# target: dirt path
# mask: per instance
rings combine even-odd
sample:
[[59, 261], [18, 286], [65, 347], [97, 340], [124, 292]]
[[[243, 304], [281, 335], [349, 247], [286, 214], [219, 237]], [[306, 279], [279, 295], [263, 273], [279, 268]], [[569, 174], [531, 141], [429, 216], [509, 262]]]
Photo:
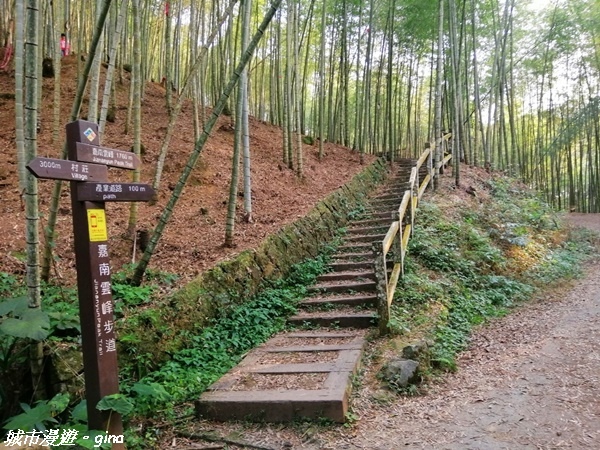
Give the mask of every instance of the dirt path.
[[[469, 350], [459, 358], [459, 371], [433, 386], [429, 395], [404, 402], [377, 412], [370, 420], [371, 424], [384, 422], [387, 429], [358, 426], [357, 436], [349, 441], [349, 448], [395, 449], [402, 448], [458, 449], [544, 449], [565, 448], [600, 449], [600, 272], [596, 261], [588, 268], [586, 277], [560, 292], [553, 293], [478, 331]], [[570, 219], [576, 224], [600, 231], [600, 215], [571, 215]]]
[[[600, 269], [596, 260], [588, 266], [586, 277], [560, 288], [477, 331], [468, 350], [462, 354], [458, 362], [459, 370], [431, 384], [426, 396], [396, 399], [390, 404], [378, 404], [364, 389], [358, 394], [356, 414], [359, 420], [351, 427], [311, 428], [300, 426], [296, 429], [269, 425], [237, 429], [246, 440], [267, 448], [320, 449], [370, 449], [377, 450], [418, 449], [450, 450], [475, 449], [479, 450], [520, 449], [600, 449]], [[569, 215], [575, 224], [600, 231], [600, 214], [592, 215]]]

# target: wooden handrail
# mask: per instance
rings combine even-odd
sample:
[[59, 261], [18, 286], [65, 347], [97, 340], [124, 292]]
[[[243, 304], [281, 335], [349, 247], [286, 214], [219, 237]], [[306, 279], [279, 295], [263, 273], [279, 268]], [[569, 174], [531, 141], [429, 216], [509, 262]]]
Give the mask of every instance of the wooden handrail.
[[409, 183], [411, 190], [413, 189], [416, 182], [418, 171], [416, 167], [414, 167], [411, 169], [411, 173], [409, 179]]
[[394, 238], [399, 228], [399, 221], [394, 221], [387, 232], [385, 237], [383, 241], [383, 249], [384, 255], [388, 253], [393, 243]]
[[[396, 286], [402, 271], [402, 265], [400, 264], [395, 264], [391, 275], [389, 280], [388, 285], [391, 285]], [[395, 290], [392, 290], [388, 289], [387, 296], [387, 306], [390, 307], [392, 303]]]
[[419, 188], [418, 193], [418, 199], [420, 200], [431, 179], [431, 174], [428, 174], [424, 179]]
[[417, 170], [421, 169], [420, 168], [427, 159], [431, 152], [431, 149], [426, 149], [417, 161], [416, 165], [415, 165]]
[[[419, 201], [436, 174], [432, 167], [433, 149], [426, 149], [418, 159], [415, 165], [411, 169], [408, 187], [403, 194], [398, 211], [398, 215], [392, 223], [379, 247], [374, 245], [375, 259], [375, 268], [378, 290], [379, 329], [382, 334], [387, 333], [390, 315], [390, 309], [398, 281], [404, 274], [404, 261], [410, 239], [414, 226], [414, 221]], [[394, 246], [395, 250], [394, 257], [394, 265], [389, 280], [387, 274], [387, 255]], [[421, 182], [419, 182], [419, 169], [427, 162], [428, 172]], [[452, 157], [450, 154], [443, 158], [442, 164], [446, 165]], [[442, 140], [447, 141], [451, 135], [443, 136]]]
[[411, 199], [411, 194], [408, 190], [404, 192], [402, 201], [398, 210], [398, 220], [402, 223], [402, 219], [405, 215]]

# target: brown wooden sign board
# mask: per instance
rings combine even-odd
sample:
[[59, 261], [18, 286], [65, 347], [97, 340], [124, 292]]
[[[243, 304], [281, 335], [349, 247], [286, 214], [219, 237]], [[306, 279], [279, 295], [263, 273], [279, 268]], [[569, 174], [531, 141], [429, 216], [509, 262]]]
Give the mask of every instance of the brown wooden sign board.
[[103, 147], [87, 143], [77, 142], [76, 145], [76, 160], [81, 161], [105, 165], [119, 168], [132, 170], [138, 168], [142, 162], [140, 160], [135, 154], [131, 152]]
[[77, 162], [68, 160], [60, 159], [38, 157], [31, 160], [26, 167], [36, 178], [64, 180], [71, 181], [102, 181], [107, 180], [108, 172], [106, 165], [101, 165]]
[[149, 201], [153, 198], [155, 190], [150, 185], [141, 183], [129, 183], [88, 182], [84, 183], [78, 183], [76, 187], [77, 191], [77, 196], [80, 201], [113, 202], [132, 202]]

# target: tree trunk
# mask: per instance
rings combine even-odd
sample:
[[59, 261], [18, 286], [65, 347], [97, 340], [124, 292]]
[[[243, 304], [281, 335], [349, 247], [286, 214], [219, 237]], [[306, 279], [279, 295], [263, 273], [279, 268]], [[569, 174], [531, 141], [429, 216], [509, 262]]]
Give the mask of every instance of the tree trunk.
[[[133, 28], [134, 36], [133, 65], [132, 69], [134, 98], [133, 103], [133, 150], [138, 159], [141, 155], [141, 96], [142, 86], [141, 51], [140, 20], [140, 7], [139, 0], [132, 0]], [[130, 206], [130, 210], [127, 233], [130, 239], [134, 240], [135, 232], [137, 222], [138, 202], [132, 202]], [[132, 182], [139, 182], [140, 178], [140, 168], [138, 167], [133, 171]]]
[[[242, 86], [241, 92], [243, 101], [241, 118], [242, 122], [242, 138], [243, 158], [244, 180], [244, 201], [245, 221], [249, 223], [253, 221], [252, 212], [252, 188], [250, 148], [248, 99], [249, 95], [248, 88], [248, 70], [246, 66], [242, 73], [240, 82]], [[242, 51], [245, 52], [247, 48], [250, 36], [250, 25], [252, 4], [252, 0], [246, 0], [247, 5], [245, 5], [242, 29]]]
[[[76, 120], [79, 114], [86, 86], [96, 50], [100, 41], [103, 26], [110, 8], [111, 0], [105, 0], [96, 25], [87, 60], [82, 74], [79, 78], [77, 89], [70, 116], [70, 121]], [[54, 246], [54, 236], [58, 213], [62, 183], [58, 180], [54, 185], [49, 213], [47, 226], [45, 228], [45, 241], [41, 277], [43, 281], [48, 281], [52, 257], [52, 249]], [[62, 153], [62, 158], [65, 159], [67, 155], [67, 149], [65, 144]]]
[[[94, 56], [94, 63], [91, 75], [90, 86], [90, 92], [89, 99], [87, 120], [93, 122], [97, 122], [98, 118], [98, 100], [100, 77], [102, 59], [104, 34], [102, 31], [98, 50]], [[97, 20], [101, 13], [102, 0], [97, 0], [96, 8], [97, 14]]]
[[443, 78], [443, 70], [444, 66], [443, 61], [444, 21], [444, 0], [439, 0], [438, 31], [436, 70], [435, 111], [435, 116], [434, 120], [435, 124], [434, 130], [435, 150], [435, 166], [434, 189], [439, 187], [439, 177], [442, 161], [444, 157], [443, 152], [442, 113]]
[[255, 49], [276, 12], [282, 0], [273, 0], [271, 5], [259, 27], [249, 44], [239, 63], [235, 69], [229, 82], [225, 87], [204, 127], [202, 135], [196, 142], [193, 150], [167, 204], [160, 217], [159, 222], [153, 232], [148, 245], [132, 276], [132, 284], [140, 285], [147, 267], [165, 228], [168, 223], [179, 198], [194, 167], [218, 118], [221, 114], [242, 72], [248, 63]]
[[325, 60], [326, 10], [327, 0], [322, 0], [321, 23], [320, 55], [319, 58], [319, 92], [318, 96], [319, 100], [318, 115], [318, 127], [319, 149], [319, 160], [322, 160], [324, 156], [324, 145], [325, 135], [324, 128], [325, 106], [325, 98], [326, 76]]
[[[40, 13], [37, 0], [27, 0], [25, 3], [26, 37], [24, 55], [24, 71], [25, 81], [24, 85], [25, 115], [25, 128], [24, 133], [26, 162], [30, 161], [37, 156], [38, 93], [38, 82], [40, 54], [39, 35]], [[39, 228], [38, 187], [37, 178], [28, 172], [26, 179], [26, 186], [24, 194], [26, 225], [26, 247], [27, 251], [26, 266], [26, 279], [30, 309], [41, 309], [41, 301], [39, 249]], [[30, 349], [30, 363], [32, 382], [34, 392], [33, 397], [38, 400], [44, 397], [44, 381], [42, 377], [43, 367], [43, 342], [32, 342]]]
[[[118, 46], [120, 42], [120, 38], [129, 0], [122, 0], [121, 6], [118, 13], [117, 22], [114, 35], [112, 39], [112, 46], [109, 53], [109, 64], [107, 69], [103, 95], [102, 106], [101, 105], [99, 124], [99, 137], [101, 141], [104, 135], [104, 134], [107, 117], [110, 105], [110, 96], [113, 86], [113, 81], [115, 69], [115, 64]], [[113, 113], [117, 113], [114, 110]]]
[[[234, 144], [234, 149], [232, 161], [232, 173], [229, 192], [228, 209], [225, 232], [225, 246], [230, 247], [234, 246], [235, 221], [237, 205], [240, 154], [243, 149], [244, 156], [244, 186], [251, 190], [250, 177], [249, 143], [247, 131], [248, 124], [247, 97], [247, 69], [245, 66], [240, 75], [240, 79], [238, 87], [238, 94], [236, 110], [236, 116]], [[248, 43], [249, 27], [249, 23], [251, 8], [251, 0], [242, 0], [242, 49], [245, 53]], [[248, 194], [244, 191], [244, 198]], [[245, 179], [247, 174], [248, 180]]]

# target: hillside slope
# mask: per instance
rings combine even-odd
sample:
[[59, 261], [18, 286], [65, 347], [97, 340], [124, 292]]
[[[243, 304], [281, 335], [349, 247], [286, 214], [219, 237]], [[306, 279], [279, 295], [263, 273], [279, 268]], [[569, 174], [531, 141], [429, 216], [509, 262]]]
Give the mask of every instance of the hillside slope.
[[[233, 135], [230, 118], [222, 117], [207, 144], [152, 260], [149, 268], [179, 274], [183, 283], [217, 262], [230, 257], [241, 250], [254, 247], [268, 235], [306, 213], [319, 200], [345, 183], [363, 168], [359, 162], [359, 155], [343, 147], [327, 143], [325, 159], [319, 163], [317, 146], [304, 146], [305, 176], [301, 181], [281, 161], [282, 134], [280, 128], [250, 118], [251, 128], [253, 223], [244, 223], [240, 212], [236, 224], [236, 249], [223, 248], [228, 191], [230, 181]], [[24, 272], [24, 212], [17, 181], [15, 140], [14, 87], [14, 73], [0, 72], [0, 152], [3, 162], [0, 166], [0, 235], [0, 271], [19, 274]], [[152, 230], [194, 145], [194, 138], [191, 103], [187, 102], [179, 119], [176, 133], [171, 142], [157, 205], [140, 204], [138, 228]], [[161, 143], [166, 132], [167, 121], [163, 86], [148, 82], [142, 107], [142, 141], [144, 148], [141, 182], [151, 183]], [[68, 185], [61, 200], [54, 276], [66, 284], [72, 284], [75, 275]], [[129, 204], [107, 204], [112, 267], [114, 271], [132, 261], [132, 242], [125, 238]], [[117, 107], [116, 122], [108, 124], [102, 143], [106, 147], [128, 150], [132, 147], [132, 136], [124, 134], [128, 100], [129, 74], [125, 73], [123, 83], [117, 83]], [[63, 142], [52, 144], [53, 79], [44, 79], [41, 114], [41, 129], [38, 139], [38, 156], [59, 157]], [[77, 58], [73, 56], [63, 59], [61, 92], [62, 130], [67, 121], [76, 88]], [[40, 201], [41, 227], [45, 227], [53, 181], [40, 180]], [[110, 181], [127, 181], [131, 175], [122, 170], [110, 169], [109, 174]], [[244, 206], [241, 196], [238, 201], [238, 212]]]

